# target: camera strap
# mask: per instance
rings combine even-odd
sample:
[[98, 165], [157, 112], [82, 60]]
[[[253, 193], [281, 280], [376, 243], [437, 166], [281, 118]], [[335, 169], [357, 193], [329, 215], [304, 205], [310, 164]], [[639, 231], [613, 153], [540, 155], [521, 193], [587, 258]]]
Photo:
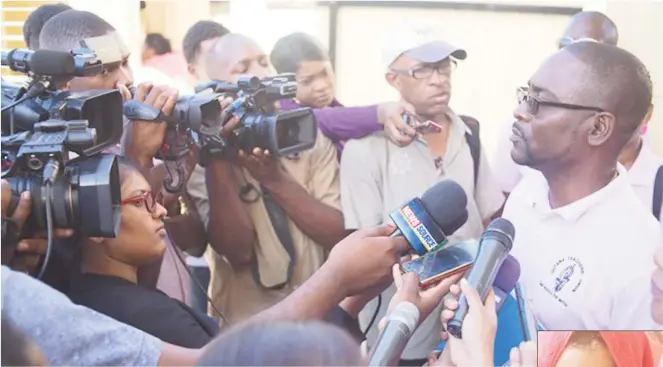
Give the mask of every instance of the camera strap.
[[294, 243], [289, 225], [289, 219], [284, 209], [276, 200], [270, 192], [261, 185], [262, 196], [264, 204], [273, 227], [278, 237], [281, 244], [290, 258], [287, 270], [287, 276], [285, 282], [269, 287], [265, 286], [261, 281], [257, 258], [252, 265], [252, 274], [256, 283], [265, 288], [270, 289], [281, 289], [290, 282], [292, 275], [296, 257]]

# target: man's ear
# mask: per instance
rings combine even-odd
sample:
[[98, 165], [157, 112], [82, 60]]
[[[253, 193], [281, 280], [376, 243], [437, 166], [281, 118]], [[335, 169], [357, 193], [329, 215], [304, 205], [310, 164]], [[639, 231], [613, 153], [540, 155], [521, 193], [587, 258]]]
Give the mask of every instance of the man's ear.
[[593, 120], [590, 129], [588, 136], [588, 143], [592, 146], [599, 146], [603, 144], [610, 138], [613, 133], [615, 129], [615, 124], [616, 120], [613, 114], [603, 112], [596, 115]]
[[401, 86], [400, 81], [395, 73], [387, 72], [385, 75], [385, 79], [389, 85], [396, 89], [400, 92]]

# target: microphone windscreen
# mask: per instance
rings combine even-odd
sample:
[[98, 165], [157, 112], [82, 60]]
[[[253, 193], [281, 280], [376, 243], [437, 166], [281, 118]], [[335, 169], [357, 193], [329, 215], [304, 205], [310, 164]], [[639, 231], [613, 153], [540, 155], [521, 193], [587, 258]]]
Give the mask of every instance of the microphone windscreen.
[[484, 232], [483, 237], [488, 236], [495, 236], [501, 239], [501, 243], [507, 247], [507, 251], [511, 251], [513, 245], [513, 241], [515, 236], [515, 228], [512, 223], [508, 220], [503, 218], [497, 218], [490, 223]]
[[511, 292], [515, 287], [520, 275], [521, 271], [520, 264], [513, 256], [509, 255], [506, 258], [500, 268], [493, 283], [494, 286], [502, 290], [507, 293]]
[[468, 218], [467, 205], [467, 197], [465, 192], [459, 184], [451, 180], [445, 180], [437, 183], [426, 191], [421, 197], [421, 201], [423, 205], [438, 226], [447, 236], [452, 234], [457, 230], [464, 225]]
[[74, 73], [75, 65], [74, 57], [69, 52], [49, 50], [36, 50], [30, 59], [30, 67], [33, 73], [39, 75], [66, 75]]

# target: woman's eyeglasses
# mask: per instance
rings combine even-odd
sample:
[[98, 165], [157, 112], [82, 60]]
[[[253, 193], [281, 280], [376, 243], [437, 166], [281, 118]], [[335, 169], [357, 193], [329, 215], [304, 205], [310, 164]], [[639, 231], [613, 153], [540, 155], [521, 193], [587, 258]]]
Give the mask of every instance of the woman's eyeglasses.
[[157, 203], [161, 205], [163, 204], [163, 195], [160, 191], [156, 196], [150, 191], [146, 191], [141, 194], [131, 197], [121, 201], [122, 205], [132, 204], [133, 205], [137, 205], [144, 204], [147, 211], [151, 213], [155, 213]]
[[457, 63], [454, 59], [448, 59], [447, 60], [440, 62], [432, 64], [425, 64], [416, 68], [408, 70], [396, 69], [392, 69], [393, 73], [410, 76], [415, 79], [427, 79], [432, 76], [434, 72], [437, 72], [439, 75], [447, 77], [456, 69]]
[[527, 87], [518, 87], [517, 93], [518, 103], [521, 104], [524, 102], [527, 104], [527, 110], [529, 114], [534, 115], [538, 113], [540, 106], [548, 106], [576, 110], [588, 110], [598, 112], [605, 112], [602, 108], [586, 106], [554, 102], [541, 101], [535, 97], [531, 96]]

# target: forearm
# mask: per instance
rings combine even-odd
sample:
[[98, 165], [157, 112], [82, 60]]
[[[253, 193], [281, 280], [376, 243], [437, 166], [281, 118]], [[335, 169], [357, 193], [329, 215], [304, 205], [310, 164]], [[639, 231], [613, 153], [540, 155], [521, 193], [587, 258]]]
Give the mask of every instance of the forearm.
[[287, 213], [289, 218], [308, 236], [315, 242], [329, 250], [337, 243], [347, 235], [344, 225], [342, 213], [337, 209], [323, 203], [313, 197], [290, 175], [286, 173], [279, 180], [269, 183], [263, 184], [266, 189], [270, 192]]
[[207, 239], [203, 222], [201, 221], [199, 217], [191, 212], [176, 216], [164, 221], [167, 230], [172, 239], [173, 243], [181, 249], [194, 256], [202, 256], [205, 250], [207, 243]]
[[207, 227], [207, 237], [212, 248], [219, 254], [224, 256], [235, 266], [244, 266], [250, 263], [253, 257], [253, 246], [256, 240], [253, 224], [244, 205], [239, 196], [239, 187], [233, 175], [231, 164], [225, 162], [213, 162], [206, 170], [206, 184], [209, 197], [209, 223]]
[[379, 123], [378, 116], [377, 106], [367, 106], [363, 107], [338, 107], [332, 108], [314, 109], [313, 112], [318, 123], [318, 126], [322, 133], [334, 142], [361, 138], [375, 132], [383, 130], [383, 126]]
[[248, 322], [255, 322], [259, 323], [296, 321], [318, 320], [322, 319], [336, 306], [345, 298], [346, 292], [338, 274], [326, 263], [305, 282], [286, 298], [270, 308], [249, 319]]

